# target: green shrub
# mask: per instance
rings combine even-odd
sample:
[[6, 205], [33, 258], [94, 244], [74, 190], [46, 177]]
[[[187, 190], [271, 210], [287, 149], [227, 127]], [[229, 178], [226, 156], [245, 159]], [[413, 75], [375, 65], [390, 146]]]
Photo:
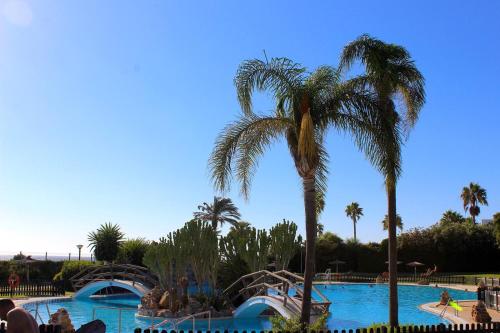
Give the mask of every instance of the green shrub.
[[69, 291], [73, 291], [70, 279], [72, 277], [84, 269], [96, 265], [88, 261], [64, 261], [60, 272], [57, 273], [53, 278], [54, 281], [64, 283], [65, 290]]
[[[270, 318], [272, 326], [272, 331], [291, 332], [296, 332], [303, 331], [304, 327], [300, 322], [300, 318], [296, 317], [290, 319], [286, 319], [279, 315], [277, 315]], [[313, 331], [319, 331], [325, 329], [328, 316], [328, 314], [324, 314], [317, 319], [312, 323], [305, 328], [306, 330]]]
[[[29, 264], [30, 281], [39, 280], [51, 280], [55, 274], [61, 270], [63, 263], [58, 261], [37, 261]], [[11, 272], [16, 272], [20, 276], [22, 281], [26, 280], [27, 272], [27, 265], [13, 260], [7, 261], [0, 261], [0, 281], [5, 281]]]
[[121, 243], [118, 251], [117, 262], [124, 264], [130, 264], [140, 266], [144, 266], [143, 261], [144, 256], [149, 246], [149, 242], [143, 238], [138, 238], [134, 239], [129, 239]]
[[99, 227], [96, 231], [89, 233], [88, 238], [91, 250], [94, 254], [97, 260], [102, 261], [109, 262], [113, 262], [117, 257], [120, 246], [120, 243], [124, 240], [124, 235], [121, 231], [120, 226], [116, 224], [114, 225], [110, 223], [105, 223]]
[[[369, 330], [372, 329], [375, 331], [378, 327], [379, 328], [381, 329], [385, 327], [389, 332], [390, 328], [390, 325], [387, 323], [373, 323], [365, 329]], [[404, 328], [403, 327], [407, 329], [410, 327], [414, 327], [415, 325], [410, 323], [406, 323], [404, 324], [400, 324], [399, 327], [402, 328]]]

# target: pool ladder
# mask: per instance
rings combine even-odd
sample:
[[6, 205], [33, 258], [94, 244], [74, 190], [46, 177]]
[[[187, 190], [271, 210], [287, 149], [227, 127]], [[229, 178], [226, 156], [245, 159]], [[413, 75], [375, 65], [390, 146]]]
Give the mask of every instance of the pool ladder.
[[[449, 305], [449, 303], [451, 299], [449, 299], [441, 312], [439, 316], [442, 318], [443, 318]], [[458, 309], [457, 311], [455, 308], [455, 316], [459, 317]], [[458, 304], [457, 300], [456, 303]]]
[[179, 325], [188, 320], [192, 319], [192, 329], [194, 333], [196, 331], [195, 326], [196, 317], [208, 314], [208, 331], [212, 330], [211, 329], [211, 311], [204, 311], [198, 313], [192, 314], [178, 319], [168, 318], [161, 322], [157, 324], [156, 325], [152, 323], [151, 328], [153, 330], [158, 327], [167, 324], [172, 324], [173, 328], [173, 330], [177, 331], [178, 325]]
[[122, 312], [125, 311], [134, 311], [135, 313], [136, 309], [134, 308], [116, 307], [112, 307], [100, 306], [98, 307], [94, 307], [93, 310], [92, 320], [95, 320], [96, 318], [96, 310], [101, 309], [105, 309], [118, 311], [118, 333], [121, 333], [122, 327]]
[[[41, 303], [36, 303], [35, 305], [35, 309], [33, 310], [29, 310], [29, 312], [35, 311], [35, 316], [34, 314], [35, 321], [39, 321], [37, 320], [40, 319], [40, 323], [43, 324], [44, 324], [43, 318], [41, 316], [39, 310], [39, 304]], [[51, 316], [51, 314], [48, 305], [48, 303], [45, 303], [46, 308], [48, 315], [49, 320]]]

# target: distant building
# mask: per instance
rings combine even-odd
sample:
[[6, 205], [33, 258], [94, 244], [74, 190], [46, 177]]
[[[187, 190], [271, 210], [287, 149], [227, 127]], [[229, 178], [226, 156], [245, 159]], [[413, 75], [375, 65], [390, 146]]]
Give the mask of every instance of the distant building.
[[488, 224], [493, 223], [493, 219], [482, 219], [481, 222], [481, 224]]

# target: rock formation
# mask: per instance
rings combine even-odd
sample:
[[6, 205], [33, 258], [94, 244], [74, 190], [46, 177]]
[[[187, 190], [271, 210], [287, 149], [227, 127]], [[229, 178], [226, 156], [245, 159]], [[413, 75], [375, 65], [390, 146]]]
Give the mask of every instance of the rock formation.
[[61, 333], [74, 333], [75, 331], [68, 313], [66, 309], [62, 308], [61, 308], [51, 315], [48, 323], [52, 325], [60, 325], [61, 327]]
[[473, 305], [471, 314], [474, 321], [478, 323], [490, 323], [491, 321], [491, 317], [487, 311], [485, 304], [483, 301], [479, 300], [476, 305]]

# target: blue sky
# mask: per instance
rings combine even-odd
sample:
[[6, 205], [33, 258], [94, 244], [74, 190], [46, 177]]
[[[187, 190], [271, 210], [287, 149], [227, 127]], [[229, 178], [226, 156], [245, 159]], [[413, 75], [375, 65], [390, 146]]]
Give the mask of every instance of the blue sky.
[[[312, 69], [323, 64], [337, 65], [342, 46], [364, 32], [388, 41], [406, 46], [426, 78], [427, 100], [420, 119], [404, 149], [404, 172], [398, 188], [398, 208], [406, 228], [432, 225], [447, 208], [461, 211], [460, 188], [474, 180], [488, 190], [490, 206], [483, 208], [480, 218], [487, 218], [500, 209], [499, 149], [500, 97], [499, 89], [500, 63], [499, 27], [500, 2], [494, 1], [188, 1], [60, 1], [0, 0], [0, 253], [20, 251], [61, 253], [76, 252], [76, 243], [86, 244], [86, 234], [108, 220], [120, 224], [129, 237], [157, 238], [182, 225], [201, 202], [211, 200], [214, 192], [208, 177], [207, 160], [218, 132], [239, 113], [232, 79], [240, 61], [261, 56], [264, 48], [269, 56], [286, 56]], [[366, 214], [358, 223], [358, 237], [363, 241], [380, 241], [385, 235], [380, 226], [386, 208], [383, 180], [346, 137], [332, 132], [328, 139], [331, 175], [326, 209], [321, 219], [326, 229], [351, 238], [352, 227], [343, 210], [349, 202], [358, 201]], [[248, 203], [238, 195], [237, 187], [229, 195], [240, 208], [244, 219], [262, 229], [286, 218], [297, 222], [302, 232], [304, 217], [300, 182], [283, 142], [274, 146], [260, 162]], [[257, 111], [266, 112], [272, 107], [266, 96], [261, 96]]]

